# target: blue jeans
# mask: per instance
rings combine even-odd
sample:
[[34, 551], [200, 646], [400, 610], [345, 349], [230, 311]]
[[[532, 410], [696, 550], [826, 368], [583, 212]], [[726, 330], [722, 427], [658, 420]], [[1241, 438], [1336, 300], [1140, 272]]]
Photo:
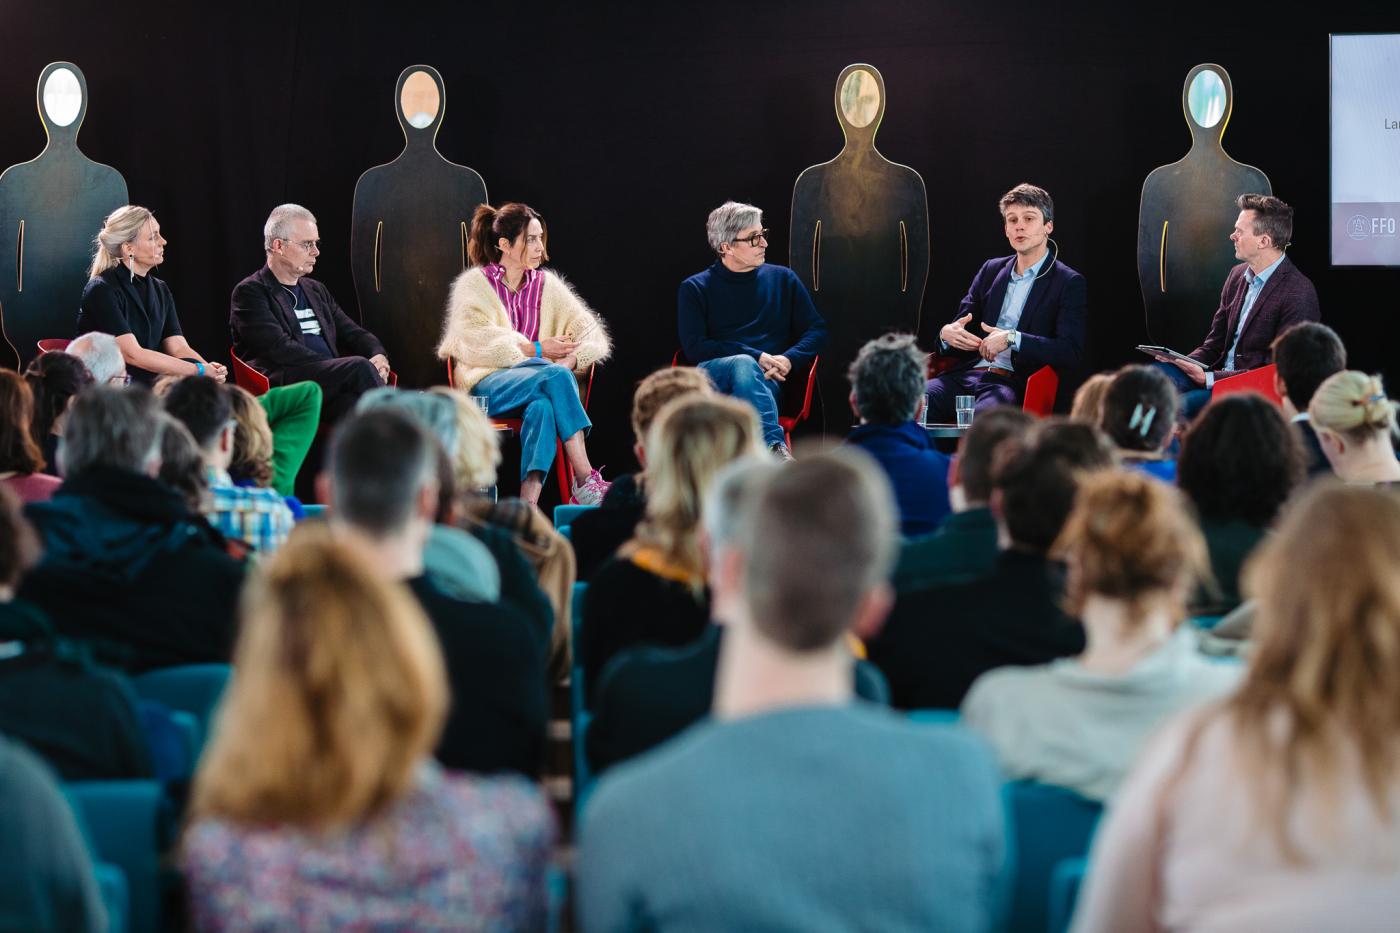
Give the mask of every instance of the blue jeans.
[[718, 391], [749, 403], [757, 410], [763, 433], [765, 445], [769, 447], [786, 442], [785, 434], [779, 422], [778, 399], [781, 383], [765, 379], [756, 358], [743, 354], [703, 361], [697, 367], [706, 372]]
[[1177, 365], [1156, 361], [1153, 365], [1166, 375], [1182, 396], [1179, 414], [1180, 420], [1190, 422], [1211, 400], [1211, 391], [1196, 385]]
[[488, 398], [490, 416], [498, 417], [521, 417], [521, 480], [531, 471], [547, 473], [553, 464], [557, 440], [566, 440], [581, 430], [591, 429], [591, 423], [581, 403], [577, 380], [568, 368], [541, 358], [529, 358], [508, 369], [497, 370], [480, 380], [472, 390], [472, 394]]

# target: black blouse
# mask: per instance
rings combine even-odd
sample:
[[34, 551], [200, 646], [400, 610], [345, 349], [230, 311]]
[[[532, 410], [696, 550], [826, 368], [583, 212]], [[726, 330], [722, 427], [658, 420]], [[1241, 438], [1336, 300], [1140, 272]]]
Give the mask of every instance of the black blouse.
[[[84, 290], [77, 322], [79, 335], [95, 330], [117, 336], [131, 333], [143, 349], [160, 351], [164, 339], [182, 334], [172, 294], [164, 281], [151, 275], [133, 276], [125, 266], [118, 265], [89, 280]], [[154, 382], [156, 375], [132, 366], [127, 368], [134, 379], [146, 383]]]

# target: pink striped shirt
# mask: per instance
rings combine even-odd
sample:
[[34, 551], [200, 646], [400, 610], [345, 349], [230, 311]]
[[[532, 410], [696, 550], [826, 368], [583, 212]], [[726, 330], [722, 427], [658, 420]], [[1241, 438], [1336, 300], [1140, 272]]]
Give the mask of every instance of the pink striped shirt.
[[483, 272], [491, 283], [507, 311], [512, 325], [526, 340], [537, 341], [538, 337], [544, 276], [538, 269], [525, 269], [521, 287], [517, 292], [512, 292], [505, 283], [505, 267], [498, 262], [483, 266]]

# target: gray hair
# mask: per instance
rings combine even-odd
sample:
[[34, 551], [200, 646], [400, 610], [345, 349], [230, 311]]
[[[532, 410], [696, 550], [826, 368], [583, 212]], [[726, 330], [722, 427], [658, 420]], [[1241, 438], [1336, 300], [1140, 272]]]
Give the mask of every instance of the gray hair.
[[732, 242], [744, 228], [761, 225], [762, 213], [760, 208], [740, 202], [728, 201], [712, 211], [707, 220], [706, 229], [709, 245], [718, 254], [723, 244]]
[[791, 653], [818, 651], [834, 645], [849, 629], [862, 599], [885, 584], [896, 554], [897, 530], [895, 498], [886, 474], [869, 455], [857, 448], [843, 447], [805, 457], [770, 473], [747, 503], [734, 540], [745, 559], [744, 597], [753, 627], [769, 642]]
[[88, 370], [96, 385], [107, 385], [111, 379], [125, 375], [126, 371], [125, 361], [113, 335], [97, 331], [92, 331], [78, 337], [69, 344], [65, 351], [81, 360]]
[[908, 334], [887, 334], [864, 344], [847, 372], [854, 391], [856, 408], [863, 420], [873, 424], [901, 425], [913, 419], [925, 391], [927, 368], [927, 355], [918, 348], [915, 336]]
[[303, 220], [313, 224], [317, 222], [315, 216], [306, 208], [292, 202], [274, 207], [264, 226], [264, 239], [265, 251], [271, 251], [274, 239], [289, 239], [290, 226], [296, 221]]
[[704, 499], [701, 516], [703, 529], [708, 540], [711, 557], [734, 541], [742, 519], [749, 509], [756, 491], [780, 465], [773, 458], [746, 456], [725, 465], [717, 472]]
[[159, 464], [162, 433], [161, 411], [155, 398], [143, 388], [129, 390], [95, 385], [76, 396], [71, 405], [59, 446], [58, 459], [61, 473], [66, 477], [78, 474], [91, 467], [104, 466], [146, 474]]

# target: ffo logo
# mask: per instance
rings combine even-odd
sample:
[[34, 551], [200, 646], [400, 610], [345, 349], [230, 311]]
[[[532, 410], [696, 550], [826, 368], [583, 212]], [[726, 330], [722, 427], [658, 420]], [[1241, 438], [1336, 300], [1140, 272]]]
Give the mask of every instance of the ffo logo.
[[1396, 217], [1371, 217], [1358, 214], [1352, 216], [1348, 222], [1348, 236], [1354, 240], [1362, 240], [1374, 237], [1392, 238], [1397, 235], [1398, 230]]

